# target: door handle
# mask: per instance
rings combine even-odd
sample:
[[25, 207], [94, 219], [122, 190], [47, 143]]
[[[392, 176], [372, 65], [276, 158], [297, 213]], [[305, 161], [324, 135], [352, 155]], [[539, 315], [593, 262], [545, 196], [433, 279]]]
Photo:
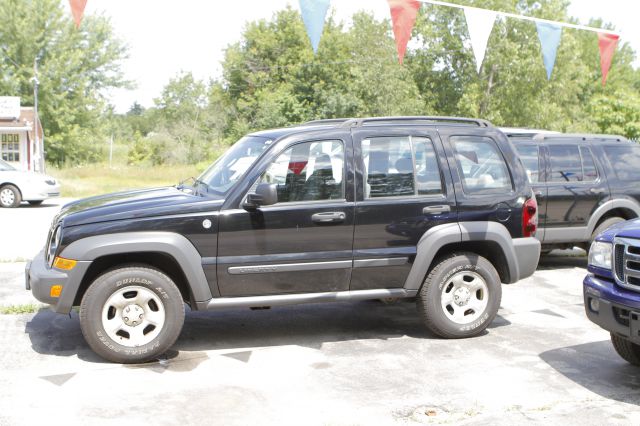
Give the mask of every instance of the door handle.
[[428, 206], [423, 208], [423, 214], [437, 214], [449, 212], [451, 211], [451, 209], [449, 205], [436, 205], [434, 206]]
[[601, 194], [605, 192], [606, 191], [602, 188], [590, 188], [589, 192], [593, 194]]
[[323, 212], [321, 213], [316, 213], [312, 215], [312, 221], [316, 223], [332, 223], [343, 222], [347, 215], [343, 212]]

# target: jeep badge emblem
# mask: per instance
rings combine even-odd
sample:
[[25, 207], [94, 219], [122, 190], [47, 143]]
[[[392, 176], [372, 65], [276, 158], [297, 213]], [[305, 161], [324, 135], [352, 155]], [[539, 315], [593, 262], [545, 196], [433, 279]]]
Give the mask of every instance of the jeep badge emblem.
[[212, 224], [211, 220], [207, 219], [205, 219], [202, 223], [203, 227], [206, 229], [207, 229], [211, 228]]

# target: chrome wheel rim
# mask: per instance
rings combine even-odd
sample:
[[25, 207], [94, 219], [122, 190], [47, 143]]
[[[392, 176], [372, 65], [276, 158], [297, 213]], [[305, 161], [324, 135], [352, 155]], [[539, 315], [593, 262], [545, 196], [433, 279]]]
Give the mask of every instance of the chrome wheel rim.
[[441, 306], [448, 319], [458, 324], [469, 324], [480, 318], [487, 308], [489, 296], [489, 290], [486, 282], [479, 274], [469, 271], [464, 271], [455, 274], [450, 278], [446, 282], [442, 288], [441, 297]]
[[156, 338], [163, 328], [166, 318], [165, 308], [161, 300], [153, 291], [141, 286], [129, 286], [116, 291], [107, 299], [102, 312], [102, 325], [107, 335], [118, 344], [128, 347], [139, 347], [147, 344]]
[[12, 205], [15, 201], [15, 196], [14, 192], [10, 189], [3, 189], [0, 193], [0, 201], [4, 206], [8, 206]]

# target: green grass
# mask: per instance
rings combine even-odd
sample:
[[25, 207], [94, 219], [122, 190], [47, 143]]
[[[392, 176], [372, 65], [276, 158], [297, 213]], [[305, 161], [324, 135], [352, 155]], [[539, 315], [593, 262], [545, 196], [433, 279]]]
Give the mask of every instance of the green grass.
[[132, 166], [116, 166], [112, 168], [104, 164], [97, 164], [59, 169], [50, 166], [46, 172], [60, 181], [61, 187], [61, 196], [66, 197], [79, 198], [126, 190], [144, 188], [173, 185], [187, 178], [198, 176], [208, 165], [203, 163], [195, 165]]
[[5, 315], [13, 315], [30, 313], [34, 313], [39, 311], [44, 306], [39, 304], [25, 304], [21, 305], [14, 305], [4, 306], [0, 307], [0, 314]]

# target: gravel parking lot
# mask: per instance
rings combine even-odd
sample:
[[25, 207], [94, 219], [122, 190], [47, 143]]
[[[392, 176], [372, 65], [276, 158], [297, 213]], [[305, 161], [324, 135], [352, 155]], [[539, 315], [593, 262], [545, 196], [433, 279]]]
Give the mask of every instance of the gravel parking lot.
[[[164, 425], [183, 424], [506, 424], [521, 422], [564, 424], [639, 424], [640, 371], [621, 360], [611, 347], [608, 334], [585, 319], [581, 293], [586, 261], [583, 252], [560, 252], [545, 258], [534, 276], [505, 288], [498, 318], [481, 337], [447, 342], [424, 331], [412, 303], [404, 302], [388, 305], [375, 301], [205, 313], [189, 312], [181, 338], [165, 359], [143, 365], [127, 366], [106, 363], [93, 354], [82, 338], [76, 312], [67, 317], [44, 310], [29, 314], [0, 315], [0, 355], [3, 367], [0, 373], [0, 424], [31, 425], [39, 421], [57, 424], [111, 424], [125, 420]], [[14, 229], [9, 229], [11, 239], [2, 238], [0, 259], [20, 259], [43, 246], [48, 226], [57, 206], [0, 211], [4, 233], [8, 218], [34, 228], [28, 231], [37, 244], [18, 240]], [[0, 262], [0, 306], [35, 302], [23, 287], [24, 262]]]

